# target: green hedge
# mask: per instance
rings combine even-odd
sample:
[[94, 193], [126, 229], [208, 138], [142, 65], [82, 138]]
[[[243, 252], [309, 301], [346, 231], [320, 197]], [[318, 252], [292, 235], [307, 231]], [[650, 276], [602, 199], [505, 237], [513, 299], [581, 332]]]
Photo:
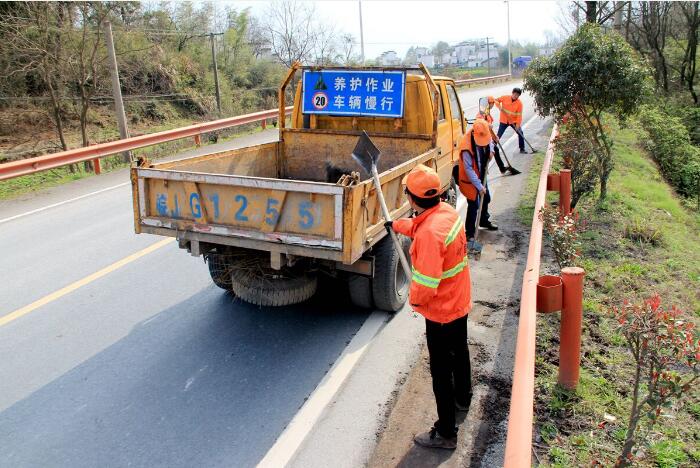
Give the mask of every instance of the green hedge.
[[664, 176], [676, 190], [685, 197], [698, 196], [700, 180], [700, 149], [692, 144], [688, 131], [681, 118], [665, 113], [661, 108], [645, 105], [640, 109], [639, 116], [640, 123], [650, 137], [646, 142], [647, 148], [659, 165]]

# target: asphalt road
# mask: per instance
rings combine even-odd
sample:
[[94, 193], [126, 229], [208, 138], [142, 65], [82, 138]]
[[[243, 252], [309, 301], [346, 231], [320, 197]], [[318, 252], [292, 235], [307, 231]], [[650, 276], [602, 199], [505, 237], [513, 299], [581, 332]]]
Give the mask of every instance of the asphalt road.
[[[119, 171], [0, 203], [0, 339], [0, 467], [155, 466], [254, 466], [265, 454], [369, 315], [367, 311], [355, 310], [331, 282], [313, 301], [293, 307], [270, 309], [249, 306], [211, 284], [205, 263], [176, 248], [174, 241], [115, 269], [113, 264], [161, 240], [153, 235], [134, 235], [128, 172]], [[261, 143], [276, 138], [275, 129], [186, 153], [190, 155]], [[509, 93], [511, 83], [488, 89], [467, 90], [460, 93], [463, 105], [471, 115], [480, 95]], [[27, 309], [28, 305], [68, 286], [67, 290]], [[83, 285], [79, 281], [101, 270], [102, 277]], [[532, 115], [531, 100], [525, 96], [525, 121]]]

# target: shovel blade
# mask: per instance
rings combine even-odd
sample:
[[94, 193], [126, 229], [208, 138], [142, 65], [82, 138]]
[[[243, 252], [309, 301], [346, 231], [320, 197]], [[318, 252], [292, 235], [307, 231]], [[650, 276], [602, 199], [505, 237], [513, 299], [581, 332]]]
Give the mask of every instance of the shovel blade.
[[365, 131], [363, 131], [352, 153], [353, 159], [365, 170], [367, 174], [372, 174], [372, 166], [376, 166], [380, 158], [381, 154], [380, 150], [373, 143]]

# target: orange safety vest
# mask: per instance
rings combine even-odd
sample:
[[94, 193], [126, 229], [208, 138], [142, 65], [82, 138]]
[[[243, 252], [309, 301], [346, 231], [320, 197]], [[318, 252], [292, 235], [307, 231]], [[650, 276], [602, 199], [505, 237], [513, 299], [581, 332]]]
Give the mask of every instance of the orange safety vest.
[[467, 241], [463, 222], [456, 210], [446, 203], [441, 202], [436, 206], [429, 209], [414, 218], [401, 218], [393, 222], [394, 230], [413, 239], [410, 250], [412, 265], [412, 274], [409, 301], [413, 309], [429, 320], [441, 323], [449, 323], [468, 314], [472, 306], [471, 299], [471, 284], [467, 253]]
[[468, 199], [473, 201], [477, 199], [478, 193], [476, 187], [472, 184], [467, 175], [462, 155], [463, 151], [468, 151], [472, 158], [472, 167], [478, 178], [481, 178], [478, 166], [472, 144], [472, 133], [473, 129], [469, 128], [467, 132], [460, 141], [459, 150], [459, 176], [458, 185], [461, 193]]
[[522, 119], [522, 102], [520, 99], [513, 101], [512, 96], [510, 95], [504, 95], [494, 100], [500, 103], [500, 122], [509, 125], [514, 124], [521, 125]]

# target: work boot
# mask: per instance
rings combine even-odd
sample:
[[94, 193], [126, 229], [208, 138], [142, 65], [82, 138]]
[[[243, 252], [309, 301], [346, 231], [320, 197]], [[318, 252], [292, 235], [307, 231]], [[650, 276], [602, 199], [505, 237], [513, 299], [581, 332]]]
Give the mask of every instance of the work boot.
[[508, 167], [507, 170], [511, 175], [517, 175], [521, 173], [522, 172], [515, 169], [512, 167]]
[[524, 149], [520, 149], [520, 154], [528, 154], [526, 150]]
[[480, 227], [483, 228], [484, 228], [490, 231], [496, 231], [498, 230], [498, 226], [494, 224], [489, 221], [481, 223], [480, 222]]
[[419, 445], [429, 448], [438, 448], [450, 450], [456, 449], [457, 443], [457, 437], [456, 435], [450, 438], [446, 438], [440, 435], [434, 426], [430, 431], [418, 434], [414, 437], [414, 442]]
[[468, 250], [473, 251], [481, 251], [482, 249], [482, 245], [473, 238], [471, 238], [468, 242]]

